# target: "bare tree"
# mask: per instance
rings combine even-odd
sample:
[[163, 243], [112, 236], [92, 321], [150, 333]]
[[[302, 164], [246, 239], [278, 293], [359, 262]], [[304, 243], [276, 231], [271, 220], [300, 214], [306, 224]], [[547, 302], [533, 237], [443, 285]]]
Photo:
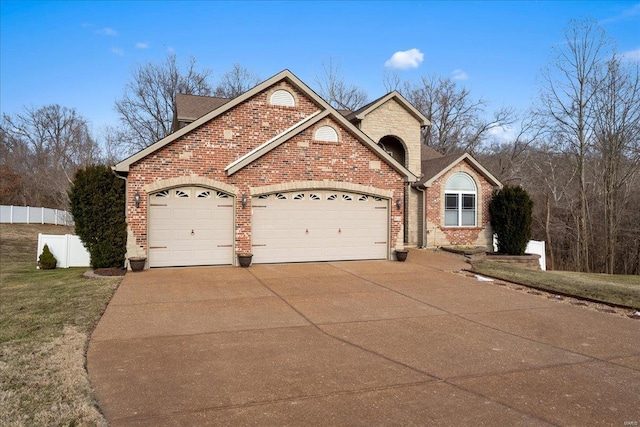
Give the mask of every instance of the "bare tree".
[[[3, 148], [1, 152], [0, 164], [4, 165], [2, 178], [10, 177], [16, 186], [12, 191], [13, 200], [18, 199], [25, 204], [38, 205], [55, 208], [66, 208], [68, 204], [67, 191], [73, 175], [77, 169], [100, 161], [101, 155], [100, 148], [89, 133], [87, 121], [74, 110], [56, 105], [48, 105], [40, 108], [25, 108], [23, 112], [15, 115], [4, 115], [0, 124]], [[20, 178], [14, 180], [16, 174]]]
[[260, 78], [253, 72], [237, 63], [235, 63], [230, 71], [226, 72], [222, 77], [220, 82], [214, 92], [214, 96], [226, 98], [234, 98], [238, 96], [257, 85], [260, 81]]
[[422, 77], [420, 81], [416, 83], [405, 82], [402, 88], [403, 95], [430, 120], [431, 126], [426, 127], [423, 136], [426, 144], [443, 154], [466, 152], [475, 153], [491, 135], [491, 131], [510, 124], [514, 121], [513, 110], [505, 108], [496, 111], [491, 119], [485, 118], [486, 101], [482, 99], [476, 100], [472, 98], [470, 91], [463, 87], [459, 87], [451, 78], [434, 77]]
[[586, 161], [594, 137], [590, 121], [595, 113], [595, 98], [600, 86], [598, 74], [606, 56], [608, 44], [604, 31], [593, 22], [588, 20], [570, 22], [565, 31], [565, 43], [554, 48], [554, 60], [543, 72], [544, 87], [541, 97], [543, 112], [548, 117], [550, 130], [556, 134], [563, 150], [569, 150], [573, 153], [579, 186], [579, 205], [576, 217], [578, 228], [577, 244], [578, 270], [590, 271], [590, 252], [589, 248], [590, 234], [588, 221]]
[[631, 187], [640, 173], [640, 76], [637, 64], [625, 68], [618, 57], [614, 56], [606, 65], [603, 76], [598, 85], [599, 89], [594, 96], [595, 110], [598, 114], [594, 114], [594, 150], [600, 162], [595, 179], [601, 191], [604, 222], [604, 251], [606, 258], [605, 272], [613, 274], [616, 270], [620, 231], [625, 211], [635, 214], [635, 223], [640, 225], [640, 215], [637, 208], [628, 204], [632, 192], [637, 191], [637, 187]]
[[319, 95], [335, 108], [354, 111], [366, 104], [367, 100], [367, 95], [365, 91], [355, 85], [346, 83], [345, 79], [341, 75], [339, 64], [334, 62], [333, 58], [330, 58], [328, 64], [323, 61], [320, 76], [316, 72], [315, 81], [318, 88]]
[[394, 72], [385, 71], [383, 78], [383, 84], [387, 93], [394, 91], [401, 91], [402, 82], [398, 73]]
[[507, 140], [495, 140], [489, 144], [489, 146], [482, 150], [478, 155], [484, 166], [490, 169], [495, 176], [504, 184], [519, 185], [523, 185], [527, 179], [529, 174], [529, 169], [527, 165], [532, 157], [532, 147], [534, 147], [541, 137], [542, 129], [535, 114], [528, 111], [519, 122], [519, 125], [515, 129], [515, 135]]
[[175, 98], [177, 93], [197, 95], [210, 95], [212, 90], [208, 80], [212, 72], [207, 69], [197, 70], [195, 58], [191, 57], [187, 65], [182, 70], [174, 53], [169, 53], [163, 62], [158, 64], [150, 63], [139, 66], [134, 70], [131, 81], [127, 83], [122, 98], [116, 101], [115, 108], [117, 112], [130, 149], [140, 150], [172, 133], [172, 125], [176, 113]]

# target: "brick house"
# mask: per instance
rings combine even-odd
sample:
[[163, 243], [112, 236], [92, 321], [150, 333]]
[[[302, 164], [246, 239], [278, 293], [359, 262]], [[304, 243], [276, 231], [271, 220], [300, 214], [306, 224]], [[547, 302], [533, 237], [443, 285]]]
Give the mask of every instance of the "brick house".
[[236, 254], [253, 253], [253, 263], [372, 259], [392, 259], [394, 250], [406, 246], [440, 246], [446, 244], [490, 244], [486, 207], [491, 191], [501, 184], [470, 156], [443, 157], [421, 144], [421, 127], [429, 125], [429, 121], [397, 92], [391, 92], [354, 112], [335, 110], [289, 71], [285, 70], [234, 99], [182, 95], [177, 97], [173, 133], [114, 166], [114, 171], [127, 180], [126, 212], [128, 228], [127, 256], [146, 256], [148, 267], [236, 264]]

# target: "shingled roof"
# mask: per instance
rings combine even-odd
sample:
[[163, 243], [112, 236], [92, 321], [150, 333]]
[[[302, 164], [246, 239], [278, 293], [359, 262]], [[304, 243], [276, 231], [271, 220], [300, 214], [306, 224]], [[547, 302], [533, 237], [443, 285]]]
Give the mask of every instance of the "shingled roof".
[[461, 162], [466, 162], [486, 179], [489, 183], [495, 187], [502, 187], [500, 181], [481, 165], [477, 160], [467, 153], [450, 155], [444, 156], [425, 144], [422, 148], [422, 158], [421, 167], [422, 177], [415, 185], [425, 188], [431, 186], [433, 182], [453, 167]]
[[214, 110], [228, 102], [229, 98], [180, 94], [176, 94], [176, 102], [177, 118], [179, 122], [191, 122]]

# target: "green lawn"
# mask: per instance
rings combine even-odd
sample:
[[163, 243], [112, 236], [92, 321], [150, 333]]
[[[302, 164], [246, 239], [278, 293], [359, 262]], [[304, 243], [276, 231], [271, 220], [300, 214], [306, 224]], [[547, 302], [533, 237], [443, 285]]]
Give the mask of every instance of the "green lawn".
[[640, 276], [608, 275], [604, 274], [582, 273], [559, 271], [540, 271], [528, 270], [501, 263], [484, 260], [472, 263], [473, 272], [525, 285], [545, 291], [562, 293], [595, 300], [606, 303], [627, 306], [640, 310]]
[[83, 277], [86, 268], [36, 270], [37, 233], [58, 234], [70, 233], [69, 229], [61, 226], [0, 224], [0, 372], [0, 404], [1, 408], [0, 426], [40, 426], [107, 425], [95, 405], [85, 368], [85, 353], [89, 335], [122, 278], [92, 279]]

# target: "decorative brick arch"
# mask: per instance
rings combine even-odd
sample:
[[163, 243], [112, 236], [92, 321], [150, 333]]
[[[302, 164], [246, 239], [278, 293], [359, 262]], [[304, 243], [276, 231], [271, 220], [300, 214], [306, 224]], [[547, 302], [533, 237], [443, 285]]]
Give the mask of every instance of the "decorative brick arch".
[[[406, 167], [408, 162], [409, 154], [407, 144], [403, 140], [403, 139], [395, 135], [389, 134], [384, 136], [378, 141], [378, 145], [380, 145], [385, 151], [389, 153], [401, 164]], [[399, 159], [397, 154], [401, 154], [402, 158]], [[400, 153], [399, 150], [403, 151]]]
[[235, 196], [239, 195], [240, 191], [238, 188], [232, 185], [222, 182], [199, 176], [184, 176], [178, 177], [158, 180], [144, 186], [143, 189], [147, 194], [172, 187], [189, 186], [198, 186], [210, 188], [223, 191], [224, 192]]
[[343, 191], [366, 194], [380, 197], [388, 199], [392, 199], [394, 195], [392, 190], [386, 190], [354, 183], [338, 181], [323, 180], [321, 181], [294, 181], [265, 186], [255, 187], [250, 187], [250, 195], [255, 196], [279, 192], [288, 192], [302, 190], [322, 189]]

